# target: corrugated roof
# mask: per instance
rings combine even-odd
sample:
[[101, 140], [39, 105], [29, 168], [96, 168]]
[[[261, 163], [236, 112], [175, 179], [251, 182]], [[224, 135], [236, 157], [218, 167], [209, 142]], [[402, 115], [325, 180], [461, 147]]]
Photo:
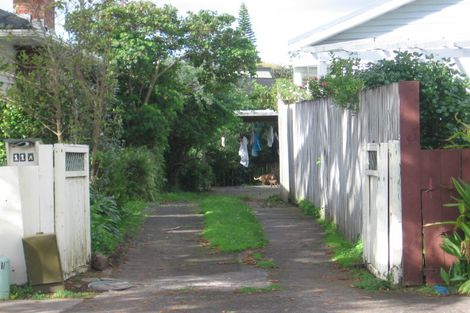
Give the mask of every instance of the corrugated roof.
[[31, 29], [32, 27], [31, 23], [27, 20], [18, 16], [18, 15], [5, 11], [0, 9], [0, 30], [21, 29]]

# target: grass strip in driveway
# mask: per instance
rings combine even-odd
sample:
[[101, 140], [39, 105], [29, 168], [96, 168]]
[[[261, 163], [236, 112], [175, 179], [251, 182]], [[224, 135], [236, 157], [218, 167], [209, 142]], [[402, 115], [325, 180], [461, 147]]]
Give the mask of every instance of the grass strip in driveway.
[[206, 240], [213, 246], [224, 252], [236, 252], [248, 249], [261, 248], [267, 243], [261, 226], [254, 215], [251, 209], [241, 199], [231, 196], [225, 196], [211, 195], [201, 200], [200, 204], [205, 220], [205, 225], [203, 235]]

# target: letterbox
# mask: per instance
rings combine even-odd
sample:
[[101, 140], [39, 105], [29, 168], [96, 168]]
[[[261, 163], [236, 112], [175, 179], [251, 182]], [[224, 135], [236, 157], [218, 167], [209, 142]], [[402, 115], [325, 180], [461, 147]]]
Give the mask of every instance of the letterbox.
[[5, 141], [7, 157], [7, 166], [25, 166], [38, 165], [38, 146], [43, 142], [39, 139], [30, 138], [32, 139], [6, 139]]

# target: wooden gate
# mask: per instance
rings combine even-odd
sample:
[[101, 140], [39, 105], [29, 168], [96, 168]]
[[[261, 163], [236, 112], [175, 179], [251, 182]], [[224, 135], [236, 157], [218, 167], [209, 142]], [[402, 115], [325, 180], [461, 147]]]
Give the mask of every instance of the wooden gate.
[[78, 272], [85, 271], [90, 261], [91, 253], [90, 222], [89, 183], [89, 150], [88, 146], [82, 145], [74, 145], [54, 144], [54, 160], [55, 164], [54, 168], [55, 184], [55, 229], [58, 240], [58, 244], [64, 276], [64, 280], [72, 276]]
[[366, 162], [365, 167], [363, 223], [364, 258], [367, 266], [378, 278], [389, 279], [396, 284], [400, 282], [402, 271], [402, 237], [401, 214], [400, 157], [400, 150], [399, 141], [390, 141], [386, 143], [375, 143], [367, 144], [364, 158]]

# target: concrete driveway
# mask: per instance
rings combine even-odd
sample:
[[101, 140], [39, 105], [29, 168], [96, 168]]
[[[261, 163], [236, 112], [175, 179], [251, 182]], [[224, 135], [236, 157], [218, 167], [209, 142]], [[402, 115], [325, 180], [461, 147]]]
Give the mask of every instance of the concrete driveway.
[[[470, 297], [430, 297], [400, 291], [386, 292], [368, 292], [351, 287], [352, 282], [349, 273], [340, 269], [329, 260], [323, 241], [322, 229], [312, 220], [304, 215], [294, 206], [265, 207], [261, 199], [277, 193], [278, 188], [255, 187], [216, 188], [215, 193], [241, 195], [251, 205], [264, 228], [269, 243], [262, 251], [265, 256], [273, 259], [279, 267], [273, 270], [264, 270], [242, 263], [240, 254], [222, 254], [201, 244], [200, 235], [203, 225], [203, 219], [196, 207], [190, 204], [170, 204], [154, 207], [134, 245], [130, 249], [125, 262], [113, 272], [112, 277], [130, 282], [136, 286], [125, 291], [106, 292], [92, 299], [77, 302], [65, 301], [64, 307], [49, 310], [47, 304], [35, 308], [34, 303], [26, 304], [15, 302], [0, 303], [0, 312], [181, 312], [220, 312], [300, 312], [422, 312], [457, 313], [470, 312]], [[281, 285], [282, 291], [247, 294], [238, 292], [241, 287], [264, 287], [273, 283]]]

